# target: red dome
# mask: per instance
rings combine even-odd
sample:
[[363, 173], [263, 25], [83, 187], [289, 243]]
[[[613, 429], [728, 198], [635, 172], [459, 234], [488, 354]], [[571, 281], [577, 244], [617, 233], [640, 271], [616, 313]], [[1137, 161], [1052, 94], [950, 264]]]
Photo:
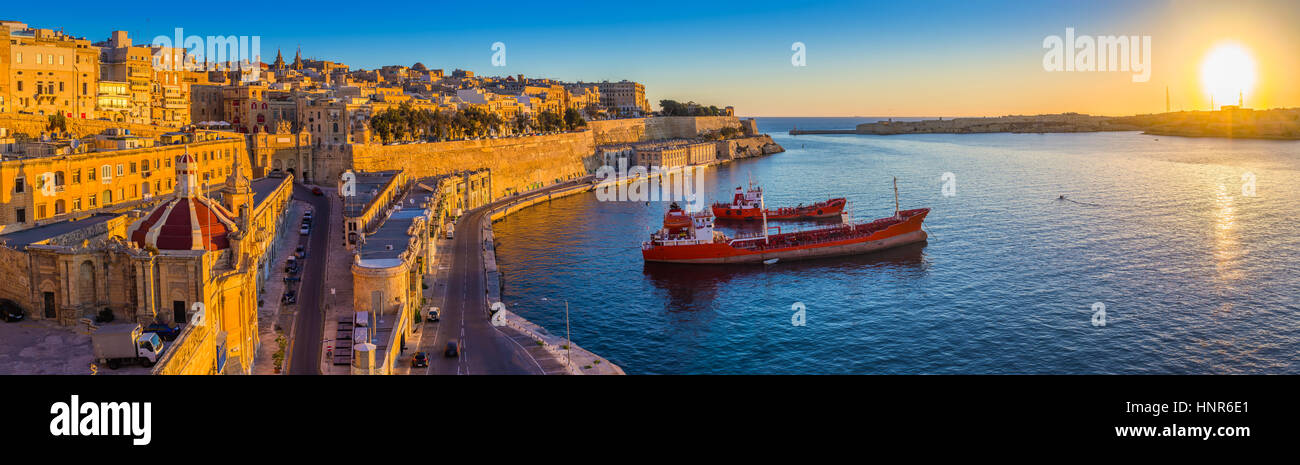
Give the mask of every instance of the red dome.
[[203, 197], [179, 197], [157, 206], [149, 215], [134, 224], [127, 233], [131, 241], [142, 247], [151, 247], [161, 250], [221, 250], [229, 247], [228, 234], [235, 229], [234, 224], [230, 219], [231, 215], [210, 199]]

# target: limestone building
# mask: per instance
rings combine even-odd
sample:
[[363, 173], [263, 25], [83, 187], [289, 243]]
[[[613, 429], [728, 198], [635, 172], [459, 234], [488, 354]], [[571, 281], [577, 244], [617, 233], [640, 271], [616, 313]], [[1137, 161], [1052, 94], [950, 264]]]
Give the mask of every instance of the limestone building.
[[38, 115], [62, 115], [69, 118], [93, 119], [97, 117], [96, 110], [99, 74], [99, 51], [89, 40], [68, 36], [59, 31], [29, 27], [25, 24], [13, 21], [0, 21], [0, 63], [1, 80], [6, 82], [0, 86], [0, 112], [24, 113]]
[[155, 373], [179, 374], [249, 373], [258, 342], [257, 310], [260, 288], [269, 274], [269, 252], [282, 234], [292, 181], [291, 177], [250, 180], [245, 162], [235, 161], [235, 172], [218, 193], [220, 201], [203, 193], [199, 178], [205, 167], [201, 159], [186, 151], [174, 159], [176, 190], [147, 209], [125, 214], [100, 213], [0, 236], [0, 258], [12, 278], [0, 284], [0, 296], [20, 304], [33, 319], [53, 320], [64, 325], [78, 324], [107, 311], [115, 320], [146, 324], [159, 323], [182, 327], [181, 337], [169, 343]]

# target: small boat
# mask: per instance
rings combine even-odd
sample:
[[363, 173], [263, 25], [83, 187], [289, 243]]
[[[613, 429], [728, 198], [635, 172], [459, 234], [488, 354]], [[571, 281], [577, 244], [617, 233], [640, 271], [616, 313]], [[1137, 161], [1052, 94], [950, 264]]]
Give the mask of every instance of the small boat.
[[800, 220], [833, 218], [842, 216], [847, 205], [847, 200], [843, 198], [834, 198], [807, 206], [803, 205], [773, 209], [766, 209], [762, 207], [764, 202], [762, 189], [751, 184], [748, 190], [738, 186], [730, 204], [716, 203], [712, 205], [713, 215], [719, 220], [758, 220], [766, 216], [766, 220]]

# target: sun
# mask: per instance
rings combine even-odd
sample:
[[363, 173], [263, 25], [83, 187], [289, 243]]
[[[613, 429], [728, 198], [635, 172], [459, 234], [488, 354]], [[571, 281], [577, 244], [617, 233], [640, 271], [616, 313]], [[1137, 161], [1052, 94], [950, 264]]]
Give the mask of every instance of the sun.
[[1234, 42], [1225, 42], [1214, 46], [1206, 55], [1201, 65], [1201, 77], [1205, 92], [1212, 96], [1216, 106], [1237, 103], [1239, 95], [1250, 95], [1256, 80], [1256, 64], [1248, 49]]

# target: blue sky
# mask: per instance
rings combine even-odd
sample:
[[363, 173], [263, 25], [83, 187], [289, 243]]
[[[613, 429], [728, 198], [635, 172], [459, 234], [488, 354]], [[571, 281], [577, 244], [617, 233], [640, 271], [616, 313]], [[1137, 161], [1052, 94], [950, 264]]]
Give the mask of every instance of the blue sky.
[[[1048, 34], [1062, 34], [1066, 26], [1096, 33], [1162, 35], [1172, 28], [1170, 16], [1187, 16], [1189, 11], [1226, 7], [1257, 10], [1259, 18], [1298, 19], [1295, 5], [1279, 2], [1062, 1], [818, 2], [766, 1], [714, 2], [661, 0], [642, 2], [438, 2], [413, 4], [337, 2], [238, 2], [261, 11], [237, 12], [230, 2], [132, 2], [127, 6], [106, 8], [87, 1], [83, 7], [52, 8], [42, 3], [10, 2], [0, 14], [38, 27], [61, 28], [71, 34], [100, 40], [116, 29], [126, 30], [140, 43], [181, 26], [188, 35], [260, 35], [265, 62], [273, 60], [277, 47], [290, 59], [300, 44], [305, 56], [344, 62], [355, 69], [421, 62], [432, 68], [467, 68], [481, 74], [520, 74], [586, 81], [629, 79], [646, 83], [652, 102], [662, 98], [735, 105], [742, 114], [779, 115], [918, 115], [1051, 110], [1126, 113], [1128, 108], [1046, 108], [1039, 101], [1053, 89], [1018, 93], [1017, 79], [1029, 86], [1079, 87], [1071, 80], [1043, 82], [1041, 41]], [[807, 67], [790, 66], [792, 42], [807, 44]], [[506, 43], [506, 67], [491, 67], [492, 43]], [[1127, 88], [1136, 95], [1158, 94], [1162, 106], [1164, 84], [1156, 83], [1147, 88]], [[1122, 79], [1102, 75], [1103, 85]], [[1205, 26], [1223, 29], [1209, 17]], [[87, 14], [66, 15], [71, 11], [95, 11]]]

